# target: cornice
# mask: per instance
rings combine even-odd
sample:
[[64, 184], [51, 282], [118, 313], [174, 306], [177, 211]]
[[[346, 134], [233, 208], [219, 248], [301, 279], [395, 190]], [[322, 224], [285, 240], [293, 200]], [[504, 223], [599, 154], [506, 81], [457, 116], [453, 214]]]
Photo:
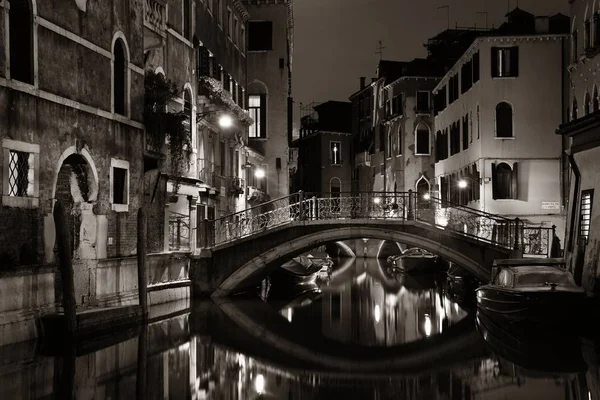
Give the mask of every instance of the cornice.
[[438, 80], [442, 78], [440, 77], [436, 77], [430, 76], [432, 77], [414, 76], [404, 76], [397, 79], [389, 84], [384, 86], [383, 88], [385, 89], [389, 89], [395, 86], [399, 83], [406, 80], [422, 80], [426, 81], [431, 80]]

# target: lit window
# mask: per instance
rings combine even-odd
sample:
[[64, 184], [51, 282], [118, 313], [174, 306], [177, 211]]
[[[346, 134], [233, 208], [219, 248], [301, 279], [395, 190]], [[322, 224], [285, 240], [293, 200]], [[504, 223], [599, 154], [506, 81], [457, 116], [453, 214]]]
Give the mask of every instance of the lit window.
[[417, 94], [417, 113], [420, 114], [426, 114], [430, 112], [430, 92], [426, 91], [418, 91]]
[[586, 190], [582, 192], [580, 211], [580, 238], [587, 241], [589, 237], [590, 228], [591, 220], [591, 214], [593, 198], [593, 190]]
[[341, 142], [330, 142], [330, 156], [331, 164], [334, 165], [340, 165], [342, 164], [341, 159]]
[[248, 103], [249, 115], [253, 120], [253, 124], [249, 128], [249, 138], [266, 138], [266, 130], [265, 121], [266, 113], [265, 94], [260, 95], [249, 95], [248, 99]]

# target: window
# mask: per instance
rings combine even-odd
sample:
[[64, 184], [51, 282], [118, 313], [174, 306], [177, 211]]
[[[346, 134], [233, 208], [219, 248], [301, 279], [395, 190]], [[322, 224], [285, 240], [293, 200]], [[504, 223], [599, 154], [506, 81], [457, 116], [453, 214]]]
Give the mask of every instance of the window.
[[588, 115], [590, 114], [591, 106], [591, 99], [588, 91], [585, 95], [584, 110], [584, 116]]
[[266, 95], [261, 94], [259, 95], [249, 95], [248, 101], [249, 115], [254, 120], [253, 124], [249, 128], [249, 138], [266, 138]]
[[473, 63], [472, 59], [462, 65], [461, 70], [461, 78], [460, 76], [461, 84], [461, 94], [463, 94], [469, 90], [472, 86], [473, 82], [473, 68], [472, 63]]
[[219, 172], [220, 176], [226, 176], [226, 145], [225, 141], [219, 141], [219, 161], [220, 165]]
[[416, 129], [415, 138], [416, 145], [415, 146], [415, 155], [430, 155], [430, 132], [428, 127], [424, 124], [419, 124]]
[[35, 208], [39, 206], [39, 145], [16, 141], [8, 139], [3, 139], [2, 146], [4, 160], [3, 177], [3, 190], [2, 205], [10, 207]]
[[34, 84], [33, 42], [33, 10], [30, 0], [11, 0], [9, 14], [9, 45], [10, 67], [10, 75], [12, 79], [30, 84]]
[[478, 104], [477, 106], [476, 112], [477, 124], [477, 139], [481, 138], [480, 137], [480, 108]]
[[506, 138], [513, 137], [513, 115], [512, 106], [506, 102], [500, 102], [496, 107], [496, 137], [501, 138]]
[[227, 27], [228, 37], [233, 40], [233, 24], [232, 15], [232, 11], [228, 6], [227, 11]]
[[402, 95], [400, 94], [395, 96], [394, 96], [392, 100], [392, 115], [395, 116], [399, 115], [403, 115], [402, 104]]
[[518, 199], [517, 186], [518, 177], [517, 172], [517, 163], [514, 163], [512, 167], [506, 163], [502, 162], [497, 165], [493, 163], [492, 166], [492, 189], [493, 199]]
[[453, 123], [450, 128], [450, 154], [451, 156], [460, 152], [461, 148], [460, 141], [460, 121]]
[[468, 149], [469, 145], [469, 118], [467, 114], [462, 120], [462, 138], [463, 150], [464, 150]]
[[496, 78], [501, 77], [517, 77], [518, 75], [519, 58], [518, 47], [514, 46], [515, 47], [494, 47], [491, 49], [492, 53], [492, 77]]
[[110, 198], [113, 210], [117, 212], [128, 212], [129, 186], [129, 162], [122, 160], [111, 159], [110, 180]]
[[250, 21], [248, 24], [249, 41], [248, 44], [248, 51], [267, 51], [272, 50], [272, 21]]
[[236, 17], [234, 17], [233, 30], [233, 42], [237, 45], [239, 44], [238, 29], [238, 18]]
[[593, 16], [594, 25], [593, 32], [594, 30], [593, 37], [594, 35], [593, 43], [594, 48], [600, 44], [600, 15], [597, 11]]
[[473, 84], [479, 81], [480, 73], [480, 58], [479, 51], [473, 55], [473, 75], [472, 73], [473, 79]]
[[589, 50], [592, 46], [591, 28], [590, 24], [590, 20], [588, 20], [584, 22], [584, 48], [585, 50]]
[[392, 133], [390, 128], [386, 133], [387, 140], [386, 151], [386, 158], [390, 158], [392, 157], [393, 149], [393, 138]]
[[183, 0], [183, 34], [184, 38], [190, 40], [191, 32], [191, 0]]
[[397, 136], [397, 155], [402, 155], [402, 127], [400, 126], [398, 127]]
[[342, 164], [341, 157], [341, 142], [336, 141], [332, 141], [331, 143], [330, 141], [330, 161], [331, 165], [340, 165]]
[[594, 189], [590, 190], [586, 190], [582, 191], [581, 203], [580, 208], [580, 226], [579, 230], [580, 238], [587, 241], [589, 237], [590, 228], [591, 224], [591, 213], [593, 202], [593, 195]]
[[184, 111], [185, 118], [183, 122], [184, 129], [191, 138], [192, 132], [192, 96], [190, 90], [184, 90], [184, 107], [183, 111]]
[[216, 6], [217, 12], [217, 21], [219, 26], [223, 27], [223, 0], [216, 0], [217, 2], [217, 8]]
[[127, 77], [127, 61], [126, 59], [124, 42], [120, 38], [115, 41], [113, 54], [114, 58], [113, 73], [113, 98], [114, 112], [122, 115], [126, 115], [126, 97], [127, 89], [126, 91]]
[[424, 113], [426, 114], [430, 112], [430, 92], [428, 91], [418, 91], [417, 94], [417, 113]]

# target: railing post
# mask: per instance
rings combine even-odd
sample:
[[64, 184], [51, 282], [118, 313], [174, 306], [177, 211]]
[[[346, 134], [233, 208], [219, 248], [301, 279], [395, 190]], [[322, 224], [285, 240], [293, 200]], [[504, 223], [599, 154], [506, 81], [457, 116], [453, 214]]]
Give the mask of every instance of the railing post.
[[318, 221], [319, 217], [318, 202], [316, 196], [314, 196], [312, 197], [313, 201], [313, 208], [314, 206], [313, 215], [313, 219]]
[[205, 218], [203, 222], [204, 226], [204, 239], [205, 237], [204, 244], [204, 248], [207, 248], [211, 247], [211, 233], [210, 224], [209, 220]]
[[412, 220], [414, 219], [413, 200], [413, 193], [412, 189], [409, 189], [408, 194], [408, 209], [407, 218], [408, 220]]
[[520, 237], [520, 220], [517, 216], [515, 219], [515, 229], [514, 242], [513, 249], [515, 250], [519, 250], [520, 246], [519, 247]]
[[549, 237], [549, 243], [550, 247], [549, 256], [553, 258], [562, 256], [561, 255], [561, 250], [560, 241], [558, 237], [556, 235], [556, 226], [552, 224], [552, 235], [551, 240]]
[[303, 202], [304, 202], [304, 193], [301, 189], [298, 193], [299, 195], [299, 208], [300, 220], [304, 221], [305, 219], [306, 221], [306, 216], [304, 210], [305, 206]]

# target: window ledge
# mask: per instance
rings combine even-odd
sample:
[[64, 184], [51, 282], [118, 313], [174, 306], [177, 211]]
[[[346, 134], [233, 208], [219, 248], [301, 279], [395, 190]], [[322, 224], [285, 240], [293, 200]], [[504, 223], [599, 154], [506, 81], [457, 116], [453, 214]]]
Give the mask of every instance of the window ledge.
[[514, 80], [518, 78], [517, 76], [505, 76], [507, 77], [501, 76], [503, 77], [492, 77], [492, 79], [497, 80]]
[[248, 140], [251, 141], [265, 141], [269, 139], [266, 137], [249, 137]]
[[493, 201], [508, 202], [515, 201], [519, 201], [519, 199], [492, 199]]
[[416, 153], [413, 155], [418, 156], [431, 156], [430, 152], [429, 154], [423, 153]]
[[515, 137], [514, 136], [508, 137], [503, 137], [495, 136], [494, 139], [503, 140], [515, 140]]
[[402, 157], [403, 154], [398, 154], [394, 157], [399, 158], [397, 157]]
[[273, 50], [247, 50], [248, 53], [266, 53], [268, 52]]
[[2, 205], [7, 207], [20, 208], [33, 209], [39, 207], [39, 198], [27, 197], [20, 197], [4, 195], [2, 197]]
[[111, 204], [111, 207], [113, 211], [118, 212], [128, 212], [128, 204]]

